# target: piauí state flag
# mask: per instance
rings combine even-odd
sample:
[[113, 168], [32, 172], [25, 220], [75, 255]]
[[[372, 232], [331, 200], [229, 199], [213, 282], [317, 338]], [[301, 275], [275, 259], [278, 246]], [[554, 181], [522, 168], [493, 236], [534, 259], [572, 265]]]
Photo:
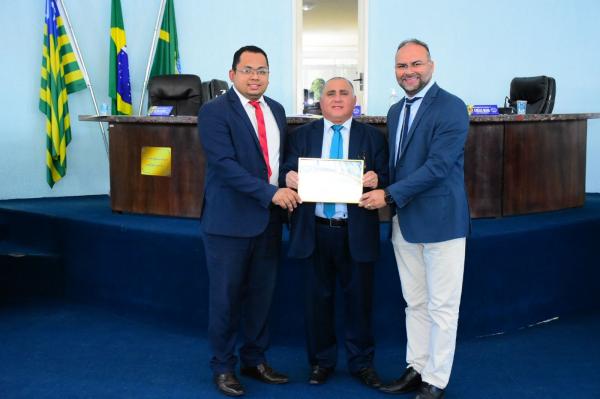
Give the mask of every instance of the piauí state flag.
[[46, 0], [45, 23], [44, 30], [39, 109], [46, 117], [46, 127], [45, 125], [47, 148], [46, 154], [47, 182], [51, 187], [66, 175], [67, 161], [67, 146], [71, 139], [70, 119], [68, 108], [68, 94], [85, 89], [87, 85], [83, 76], [72, 48], [55, 0]]

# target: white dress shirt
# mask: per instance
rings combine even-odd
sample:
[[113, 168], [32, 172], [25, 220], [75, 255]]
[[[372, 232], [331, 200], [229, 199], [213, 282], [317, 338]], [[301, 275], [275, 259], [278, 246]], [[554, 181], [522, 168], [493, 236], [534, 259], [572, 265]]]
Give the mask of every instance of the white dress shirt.
[[[324, 118], [324, 130], [322, 148], [321, 158], [330, 158], [330, 152], [331, 144], [334, 132], [332, 128], [333, 123]], [[343, 122], [341, 132], [343, 143], [343, 159], [348, 159], [350, 128], [353, 119], [351, 118]], [[347, 205], [344, 203], [335, 203], [335, 212], [332, 219], [347, 219]], [[326, 218], [323, 208], [323, 203], [317, 203], [315, 209], [315, 215], [322, 218]]]
[[[270, 108], [262, 95], [258, 101], [259, 101], [263, 114], [267, 136], [267, 143], [269, 158], [269, 164], [272, 172], [269, 183], [278, 187], [280, 146], [280, 132], [274, 116]], [[256, 117], [256, 110], [250, 103], [249, 99], [245, 97], [233, 86], [235, 92], [238, 96], [242, 105], [248, 116], [254, 128], [255, 132], [258, 138], [258, 127]]]

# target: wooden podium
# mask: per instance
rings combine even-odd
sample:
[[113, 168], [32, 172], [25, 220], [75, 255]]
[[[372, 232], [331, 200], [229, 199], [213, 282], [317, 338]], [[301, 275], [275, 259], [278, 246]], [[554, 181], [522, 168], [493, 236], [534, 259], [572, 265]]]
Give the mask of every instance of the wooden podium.
[[[183, 116], [175, 117], [139, 117], [117, 116], [93, 117], [81, 116], [79, 120], [109, 122], [110, 195], [112, 211], [185, 217], [200, 217], [203, 200], [205, 159], [198, 135], [196, 117]], [[170, 148], [171, 176], [146, 175], [142, 173], [142, 150], [150, 147]]]
[[[472, 217], [498, 217], [564, 209], [583, 206], [585, 198], [585, 180], [587, 119], [600, 118], [600, 113], [582, 114], [508, 115], [471, 117], [470, 129], [465, 149], [465, 181]], [[205, 170], [205, 159], [197, 131], [197, 118], [193, 116], [164, 117], [80, 116], [80, 121], [109, 122], [111, 203], [113, 211], [186, 217], [200, 217], [202, 208]], [[141, 154], [144, 147], [165, 147], [171, 150], [171, 176], [143, 175], [141, 169]], [[358, 120], [377, 126], [386, 135], [385, 117], [365, 116]], [[291, 117], [287, 120], [292, 135], [294, 128], [315, 118]], [[379, 214], [385, 219], [388, 215], [384, 212]]]

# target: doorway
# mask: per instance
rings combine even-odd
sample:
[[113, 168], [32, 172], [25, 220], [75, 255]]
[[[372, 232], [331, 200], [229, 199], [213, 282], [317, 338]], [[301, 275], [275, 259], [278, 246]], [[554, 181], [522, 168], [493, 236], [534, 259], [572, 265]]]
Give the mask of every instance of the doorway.
[[294, 109], [297, 114], [308, 113], [318, 113], [318, 104], [322, 84], [331, 77], [340, 76], [353, 82], [358, 104], [363, 115], [367, 112], [368, 100], [366, 95], [367, 81], [366, 43], [367, 21], [367, 0], [295, 0], [295, 47], [294, 51], [295, 63], [294, 84], [295, 100]]

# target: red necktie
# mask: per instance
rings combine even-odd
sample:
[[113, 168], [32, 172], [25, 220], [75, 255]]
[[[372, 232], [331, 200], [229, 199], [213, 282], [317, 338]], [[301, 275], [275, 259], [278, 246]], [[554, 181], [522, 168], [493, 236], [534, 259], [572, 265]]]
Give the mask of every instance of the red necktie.
[[268, 150], [266, 130], [265, 124], [264, 117], [260, 104], [258, 100], [248, 101], [255, 109], [255, 114], [257, 122], [258, 130], [258, 136], [260, 145], [267, 168], [268, 174], [268, 178], [270, 179], [272, 173], [269, 161], [269, 157]]

